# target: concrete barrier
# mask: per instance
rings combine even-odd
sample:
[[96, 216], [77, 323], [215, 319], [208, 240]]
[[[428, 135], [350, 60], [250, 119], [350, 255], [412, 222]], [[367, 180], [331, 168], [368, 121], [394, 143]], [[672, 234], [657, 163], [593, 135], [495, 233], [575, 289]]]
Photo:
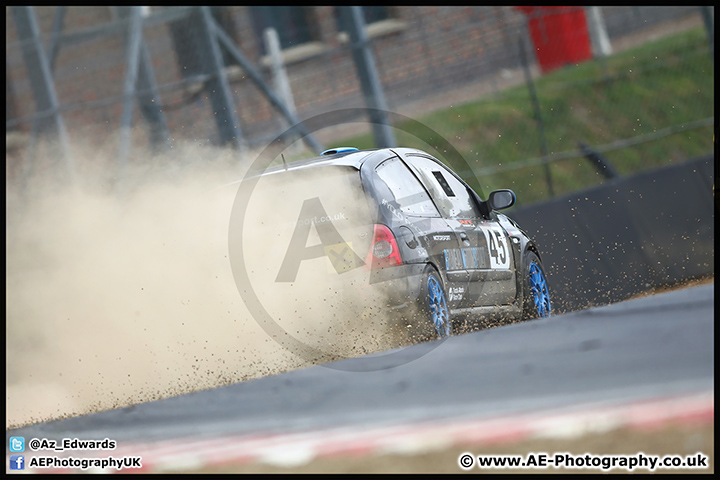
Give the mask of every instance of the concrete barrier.
[[559, 197], [547, 202], [507, 211], [537, 242], [546, 268], [555, 310], [559, 313], [596, 305], [613, 303], [662, 285], [669, 285], [714, 273], [714, 155], [710, 154], [687, 162], [612, 180], [593, 188]]

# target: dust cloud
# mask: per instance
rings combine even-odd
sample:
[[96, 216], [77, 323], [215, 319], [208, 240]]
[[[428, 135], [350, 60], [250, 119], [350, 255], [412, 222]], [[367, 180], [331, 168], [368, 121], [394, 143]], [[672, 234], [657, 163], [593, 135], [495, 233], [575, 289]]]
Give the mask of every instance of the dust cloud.
[[[387, 348], [378, 308], [378, 299], [356, 287], [365, 271], [360, 267], [346, 277], [333, 272], [327, 257], [304, 261], [294, 282], [278, 284], [275, 280], [304, 199], [317, 197], [316, 192], [288, 191], [257, 196], [266, 217], [258, 217], [250, 207], [244, 235], [249, 251], [247, 268], [255, 291], [279, 326], [299, 340], [327, 353], [316, 359], [300, 356], [269, 335], [248, 311], [235, 283], [229, 257], [228, 226], [238, 186], [227, 184], [240, 179], [255, 156], [240, 157], [234, 152], [199, 146], [178, 147], [167, 157], [135, 154], [117, 181], [115, 161], [98, 149], [72, 146], [77, 172], [77, 182], [62, 181], [52, 168], [36, 170], [21, 191], [17, 175], [7, 177], [6, 270], [6, 391], [8, 428], [111, 409], [287, 371], [330, 360]], [[344, 220], [354, 212], [328, 212]], [[306, 245], [318, 243], [311, 233]], [[269, 225], [274, 227], [270, 235], [262, 229]], [[279, 212], [287, 214], [284, 219], [272, 217]]]

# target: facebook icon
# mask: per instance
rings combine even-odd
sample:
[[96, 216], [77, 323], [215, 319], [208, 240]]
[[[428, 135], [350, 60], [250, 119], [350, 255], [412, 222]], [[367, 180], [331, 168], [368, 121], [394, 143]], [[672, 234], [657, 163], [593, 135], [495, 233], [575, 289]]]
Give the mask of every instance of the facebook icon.
[[11, 455], [10, 458], [10, 469], [13, 470], [24, 470], [24, 455]]

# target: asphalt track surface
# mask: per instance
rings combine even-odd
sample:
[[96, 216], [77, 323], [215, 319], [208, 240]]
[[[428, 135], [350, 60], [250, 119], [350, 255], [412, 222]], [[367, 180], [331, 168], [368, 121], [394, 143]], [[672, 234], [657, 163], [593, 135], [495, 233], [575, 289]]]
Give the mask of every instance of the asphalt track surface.
[[650, 402], [654, 399], [703, 393], [712, 395], [714, 387], [714, 284], [710, 284], [651, 296], [524, 323], [514, 324], [393, 351], [345, 360], [186, 395], [90, 415], [44, 423], [6, 432], [6, 445], [10, 437], [43, 438], [115, 439], [119, 445], [192, 441], [196, 445], [219, 438], [288, 435], [342, 428], [350, 432], [375, 427], [509, 418], [541, 412], [568, 412], [579, 406], [606, 407], [631, 402]]

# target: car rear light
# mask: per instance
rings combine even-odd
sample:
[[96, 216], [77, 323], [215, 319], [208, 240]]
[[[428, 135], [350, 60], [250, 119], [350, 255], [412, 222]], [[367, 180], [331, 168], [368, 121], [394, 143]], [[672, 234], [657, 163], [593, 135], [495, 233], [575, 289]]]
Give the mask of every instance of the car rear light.
[[386, 225], [376, 224], [374, 227], [374, 232], [370, 250], [366, 263], [367, 266], [374, 269], [400, 265], [402, 264], [400, 253], [395, 237], [390, 229]]

